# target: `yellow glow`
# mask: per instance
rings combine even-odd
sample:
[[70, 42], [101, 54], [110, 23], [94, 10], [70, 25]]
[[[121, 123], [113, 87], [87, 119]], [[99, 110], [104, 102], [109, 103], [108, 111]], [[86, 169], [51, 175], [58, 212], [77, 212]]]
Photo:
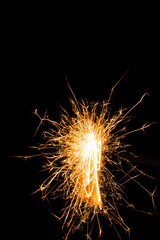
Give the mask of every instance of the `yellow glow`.
[[[126, 146], [122, 140], [124, 136], [137, 131], [142, 130], [151, 125], [145, 125], [138, 129], [126, 132], [124, 125], [126, 122], [126, 118], [131, 111], [141, 102], [146, 94], [144, 94], [138, 102], [126, 112], [121, 109], [111, 116], [108, 108], [114, 87], [107, 102], [90, 104], [86, 101], [78, 102], [75, 97], [75, 101], [72, 100], [72, 108], [74, 117], [70, 117], [68, 113], [64, 110], [59, 123], [51, 120], [45, 115], [44, 118], [40, 118], [41, 122], [45, 121], [51, 124], [49, 131], [44, 131], [46, 142], [37, 148], [42, 151], [39, 155], [45, 156], [47, 162], [43, 168], [49, 170], [50, 175], [41, 185], [39, 189], [43, 194], [43, 198], [47, 197], [49, 193], [52, 193], [52, 198], [59, 196], [65, 197], [67, 203], [63, 210], [60, 219], [64, 219], [63, 228], [65, 224], [69, 230], [64, 240], [67, 240], [70, 232], [79, 228], [85, 223], [89, 224], [96, 215], [99, 228], [99, 234], [101, 234], [101, 229], [98, 214], [101, 213], [110, 221], [111, 225], [114, 223], [118, 224], [129, 232], [129, 228], [125, 223], [120, 215], [117, 205], [120, 201], [126, 202], [127, 206], [132, 206], [126, 199], [122, 189], [123, 185], [131, 179], [135, 181], [133, 176], [129, 175], [134, 171], [138, 171], [137, 178], [141, 173], [136, 167], [131, 164], [129, 160], [120, 156], [119, 152], [125, 151]], [[120, 181], [116, 181], [115, 173], [119, 171], [124, 175]], [[121, 164], [122, 162], [126, 164], [130, 167], [129, 171], [125, 172]], [[53, 185], [54, 180], [56, 180], [56, 186]], [[89, 238], [90, 233], [87, 233]], [[40, 117], [36, 111], [35, 113]]]
[[101, 158], [101, 141], [98, 141], [95, 136], [94, 133], [90, 133], [87, 137], [88, 137], [86, 145], [84, 152], [83, 163], [83, 186], [87, 197], [91, 198], [91, 202], [97, 205], [101, 208], [101, 203], [102, 205], [101, 199], [99, 186], [98, 179], [98, 171], [100, 170]]

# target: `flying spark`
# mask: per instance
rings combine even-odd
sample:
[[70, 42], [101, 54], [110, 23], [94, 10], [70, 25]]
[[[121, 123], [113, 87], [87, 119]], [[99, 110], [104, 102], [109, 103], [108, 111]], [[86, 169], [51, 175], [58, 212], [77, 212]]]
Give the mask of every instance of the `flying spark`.
[[[118, 224], [128, 232], [131, 230], [124, 221], [119, 213], [118, 206], [119, 202], [123, 202], [128, 206], [132, 206], [126, 199], [124, 191], [124, 186], [128, 181], [132, 180], [140, 185], [136, 179], [139, 175], [147, 175], [140, 171], [127, 159], [121, 153], [126, 151], [128, 145], [124, 143], [124, 137], [129, 134], [141, 130], [143, 130], [152, 124], [146, 124], [137, 129], [127, 132], [125, 126], [128, 120], [128, 114], [141, 102], [147, 93], [145, 93], [137, 103], [128, 110], [121, 109], [110, 117], [110, 102], [112, 94], [116, 84], [112, 90], [108, 100], [101, 103], [89, 103], [83, 100], [79, 103], [72, 91], [74, 98], [71, 102], [73, 113], [72, 117], [63, 109], [60, 123], [56, 122], [49, 119], [47, 112], [42, 119], [36, 109], [35, 113], [41, 120], [40, 124], [46, 122], [51, 126], [48, 130], [43, 132], [45, 141], [37, 147], [40, 151], [40, 155], [44, 156], [46, 160], [44, 169], [49, 171], [49, 176], [40, 186], [39, 190], [43, 193], [42, 197], [45, 198], [50, 194], [55, 198], [60, 196], [65, 197], [66, 205], [60, 218], [64, 220], [63, 227], [67, 226], [68, 230], [65, 239], [68, 239], [69, 234], [78, 229], [85, 224], [89, 225], [93, 220], [96, 217], [99, 228], [99, 236], [102, 232], [100, 221], [98, 215], [101, 214], [108, 219], [111, 225]], [[118, 170], [123, 176], [118, 180], [116, 176]], [[129, 167], [129, 171], [125, 171], [122, 165], [125, 164]], [[151, 196], [154, 204], [153, 194], [143, 187]], [[91, 231], [87, 231], [87, 238], [90, 239]], [[132, 175], [133, 171], [136, 174]]]

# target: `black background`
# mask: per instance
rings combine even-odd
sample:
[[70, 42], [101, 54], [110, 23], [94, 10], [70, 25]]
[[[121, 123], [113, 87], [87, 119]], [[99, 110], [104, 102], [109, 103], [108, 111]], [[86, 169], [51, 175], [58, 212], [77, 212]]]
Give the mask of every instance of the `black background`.
[[[36, 145], [41, 139], [40, 131], [35, 137], [33, 137], [40, 120], [33, 114], [36, 108], [42, 117], [47, 109], [50, 119], [59, 120], [60, 105], [70, 112], [70, 105], [69, 100], [72, 96], [66, 82], [66, 77], [75, 94], [77, 99], [86, 98], [90, 101], [98, 101], [107, 100], [111, 89], [127, 70], [130, 70], [116, 88], [112, 99], [113, 109], [118, 110], [120, 106], [124, 107], [132, 107], [139, 99], [147, 91], [151, 96], [146, 96], [143, 101], [130, 115], [137, 117], [132, 119], [132, 124], [128, 127], [133, 128], [141, 127], [147, 121], [156, 123], [145, 131], [134, 134], [126, 139], [132, 146], [129, 150], [140, 156], [138, 164], [144, 171], [157, 179], [152, 185], [146, 178], [139, 180], [152, 191], [157, 183], [158, 187], [155, 198], [158, 215], [152, 216], [128, 210], [122, 209], [122, 214], [127, 223], [131, 228], [131, 239], [159, 239], [160, 233], [158, 225], [160, 213], [160, 188], [159, 184], [160, 178], [159, 139], [160, 130], [159, 105], [160, 101], [159, 88], [159, 54], [156, 24], [149, 25], [145, 16], [146, 21], [138, 23], [125, 21], [119, 24], [118, 19], [113, 24], [113, 18], [105, 19], [105, 13], [98, 24], [94, 15], [86, 22], [82, 23], [82, 14], [78, 15], [76, 24], [74, 25], [75, 16], [66, 22], [68, 15], [63, 13], [54, 18], [52, 13], [44, 19], [43, 14], [27, 11], [17, 11], [15, 15], [10, 8], [11, 16], [5, 19], [4, 50], [3, 66], [4, 73], [3, 77], [4, 83], [1, 94], [5, 94], [5, 117], [7, 126], [5, 132], [7, 151], [7, 191], [6, 200], [7, 206], [6, 219], [7, 229], [6, 234], [21, 240], [25, 237], [39, 239], [62, 239], [64, 233], [61, 229], [62, 223], [50, 214], [51, 210], [58, 215], [60, 210], [64, 205], [63, 200], [51, 201], [41, 201], [39, 193], [32, 195], [30, 194], [35, 191], [46, 175], [40, 171], [45, 159], [38, 158], [25, 160], [13, 156], [31, 155], [33, 151], [28, 147]], [[127, 185], [127, 190], [132, 202], [143, 210], [151, 210], [152, 203], [146, 192], [131, 183]], [[102, 239], [119, 239], [115, 232], [104, 218], [100, 218], [103, 230]], [[70, 239], [85, 239], [85, 229], [70, 237]], [[95, 229], [91, 238], [97, 239], [96, 235], [97, 231]], [[126, 233], [122, 233], [123, 238], [127, 239]]]

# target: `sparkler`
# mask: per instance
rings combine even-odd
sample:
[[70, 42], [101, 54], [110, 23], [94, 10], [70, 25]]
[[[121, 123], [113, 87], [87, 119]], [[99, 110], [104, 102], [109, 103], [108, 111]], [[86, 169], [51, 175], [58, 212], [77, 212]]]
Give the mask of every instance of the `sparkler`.
[[[40, 155], [44, 156], [46, 160], [44, 169], [49, 171], [49, 176], [40, 186], [39, 190], [43, 193], [42, 197], [45, 198], [51, 193], [53, 198], [63, 196], [66, 200], [66, 205], [60, 218], [64, 220], [63, 227], [67, 226], [68, 230], [65, 239], [67, 240], [70, 233], [78, 229], [86, 223], [91, 224], [96, 216], [99, 228], [99, 236], [102, 232], [100, 221], [98, 215], [101, 214], [109, 220], [112, 225], [119, 224], [129, 233], [130, 229], [126, 224], [119, 213], [118, 206], [118, 202], [123, 202], [128, 206], [133, 206], [126, 199], [124, 191], [124, 186], [130, 179], [141, 185], [135, 178], [144, 173], [136, 168], [127, 158], [123, 157], [121, 153], [124, 152], [128, 145], [123, 142], [124, 137], [129, 134], [146, 128], [152, 124], [144, 124], [141, 128], [127, 132], [125, 126], [128, 120], [128, 115], [137, 105], [141, 103], [146, 93], [141, 98], [134, 106], [127, 110], [120, 109], [116, 114], [110, 116], [110, 102], [113, 91], [118, 83], [112, 88], [108, 101], [100, 103], [89, 103], [83, 100], [79, 103], [69, 85], [74, 97], [71, 101], [73, 115], [71, 116], [63, 109], [60, 123], [50, 120], [46, 113], [42, 119], [36, 109], [35, 113], [41, 120], [40, 124], [46, 122], [50, 124], [49, 130], [43, 132], [45, 143], [39, 145]], [[119, 171], [124, 175], [118, 180], [114, 173]], [[128, 165], [131, 169], [126, 172], [122, 166], [124, 164]], [[154, 204], [153, 196], [155, 192], [151, 193], [142, 186], [151, 196]], [[91, 231], [87, 231], [87, 239], [90, 239]], [[134, 172], [133, 176], [130, 174]]]

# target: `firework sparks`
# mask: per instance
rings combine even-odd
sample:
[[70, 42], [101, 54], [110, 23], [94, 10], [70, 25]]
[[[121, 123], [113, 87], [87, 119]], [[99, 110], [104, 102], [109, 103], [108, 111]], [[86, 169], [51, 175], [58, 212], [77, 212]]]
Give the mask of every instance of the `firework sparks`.
[[[74, 100], [71, 100], [73, 115], [72, 117], [63, 109], [60, 123], [56, 122], [49, 119], [46, 113], [42, 119], [36, 109], [36, 113], [42, 122], [47, 122], [52, 126], [49, 130], [43, 132], [45, 139], [45, 143], [39, 145], [38, 148], [42, 153], [38, 154], [44, 156], [46, 160], [44, 170], [49, 170], [50, 174], [48, 178], [42, 183], [39, 189], [43, 194], [43, 198], [46, 198], [50, 192], [52, 197], [65, 196], [66, 204], [61, 217], [64, 221], [63, 227], [66, 225], [69, 229], [64, 239], [68, 239], [69, 233], [78, 229], [85, 223], [89, 224], [96, 215], [99, 228], [99, 234], [101, 234], [101, 228], [98, 214], [101, 213], [109, 220], [112, 225], [115, 223], [121, 226], [129, 233], [129, 228], [125, 223], [120, 214], [118, 208], [119, 201], [126, 203], [128, 207], [131, 206], [125, 198], [124, 189], [124, 184], [130, 180], [136, 181], [135, 178], [143, 173], [130, 163], [130, 161], [119, 154], [124, 151], [128, 145], [123, 142], [123, 138], [127, 135], [136, 131], [144, 129], [150, 125], [145, 125], [138, 129], [127, 132], [125, 126], [128, 119], [126, 118], [131, 111], [142, 101], [146, 93], [141, 98], [133, 107], [126, 111], [121, 109], [114, 115], [110, 117], [110, 108], [109, 110], [111, 96], [113, 92], [113, 88], [107, 102], [99, 103], [89, 103], [84, 101], [78, 102], [73, 92]], [[123, 177], [118, 181], [115, 176], [114, 172], [118, 170], [123, 173]], [[125, 172], [122, 167], [122, 162], [130, 166], [130, 170]], [[131, 174], [132, 172], [137, 172], [133, 177]], [[87, 235], [89, 239], [90, 234], [88, 231]]]

